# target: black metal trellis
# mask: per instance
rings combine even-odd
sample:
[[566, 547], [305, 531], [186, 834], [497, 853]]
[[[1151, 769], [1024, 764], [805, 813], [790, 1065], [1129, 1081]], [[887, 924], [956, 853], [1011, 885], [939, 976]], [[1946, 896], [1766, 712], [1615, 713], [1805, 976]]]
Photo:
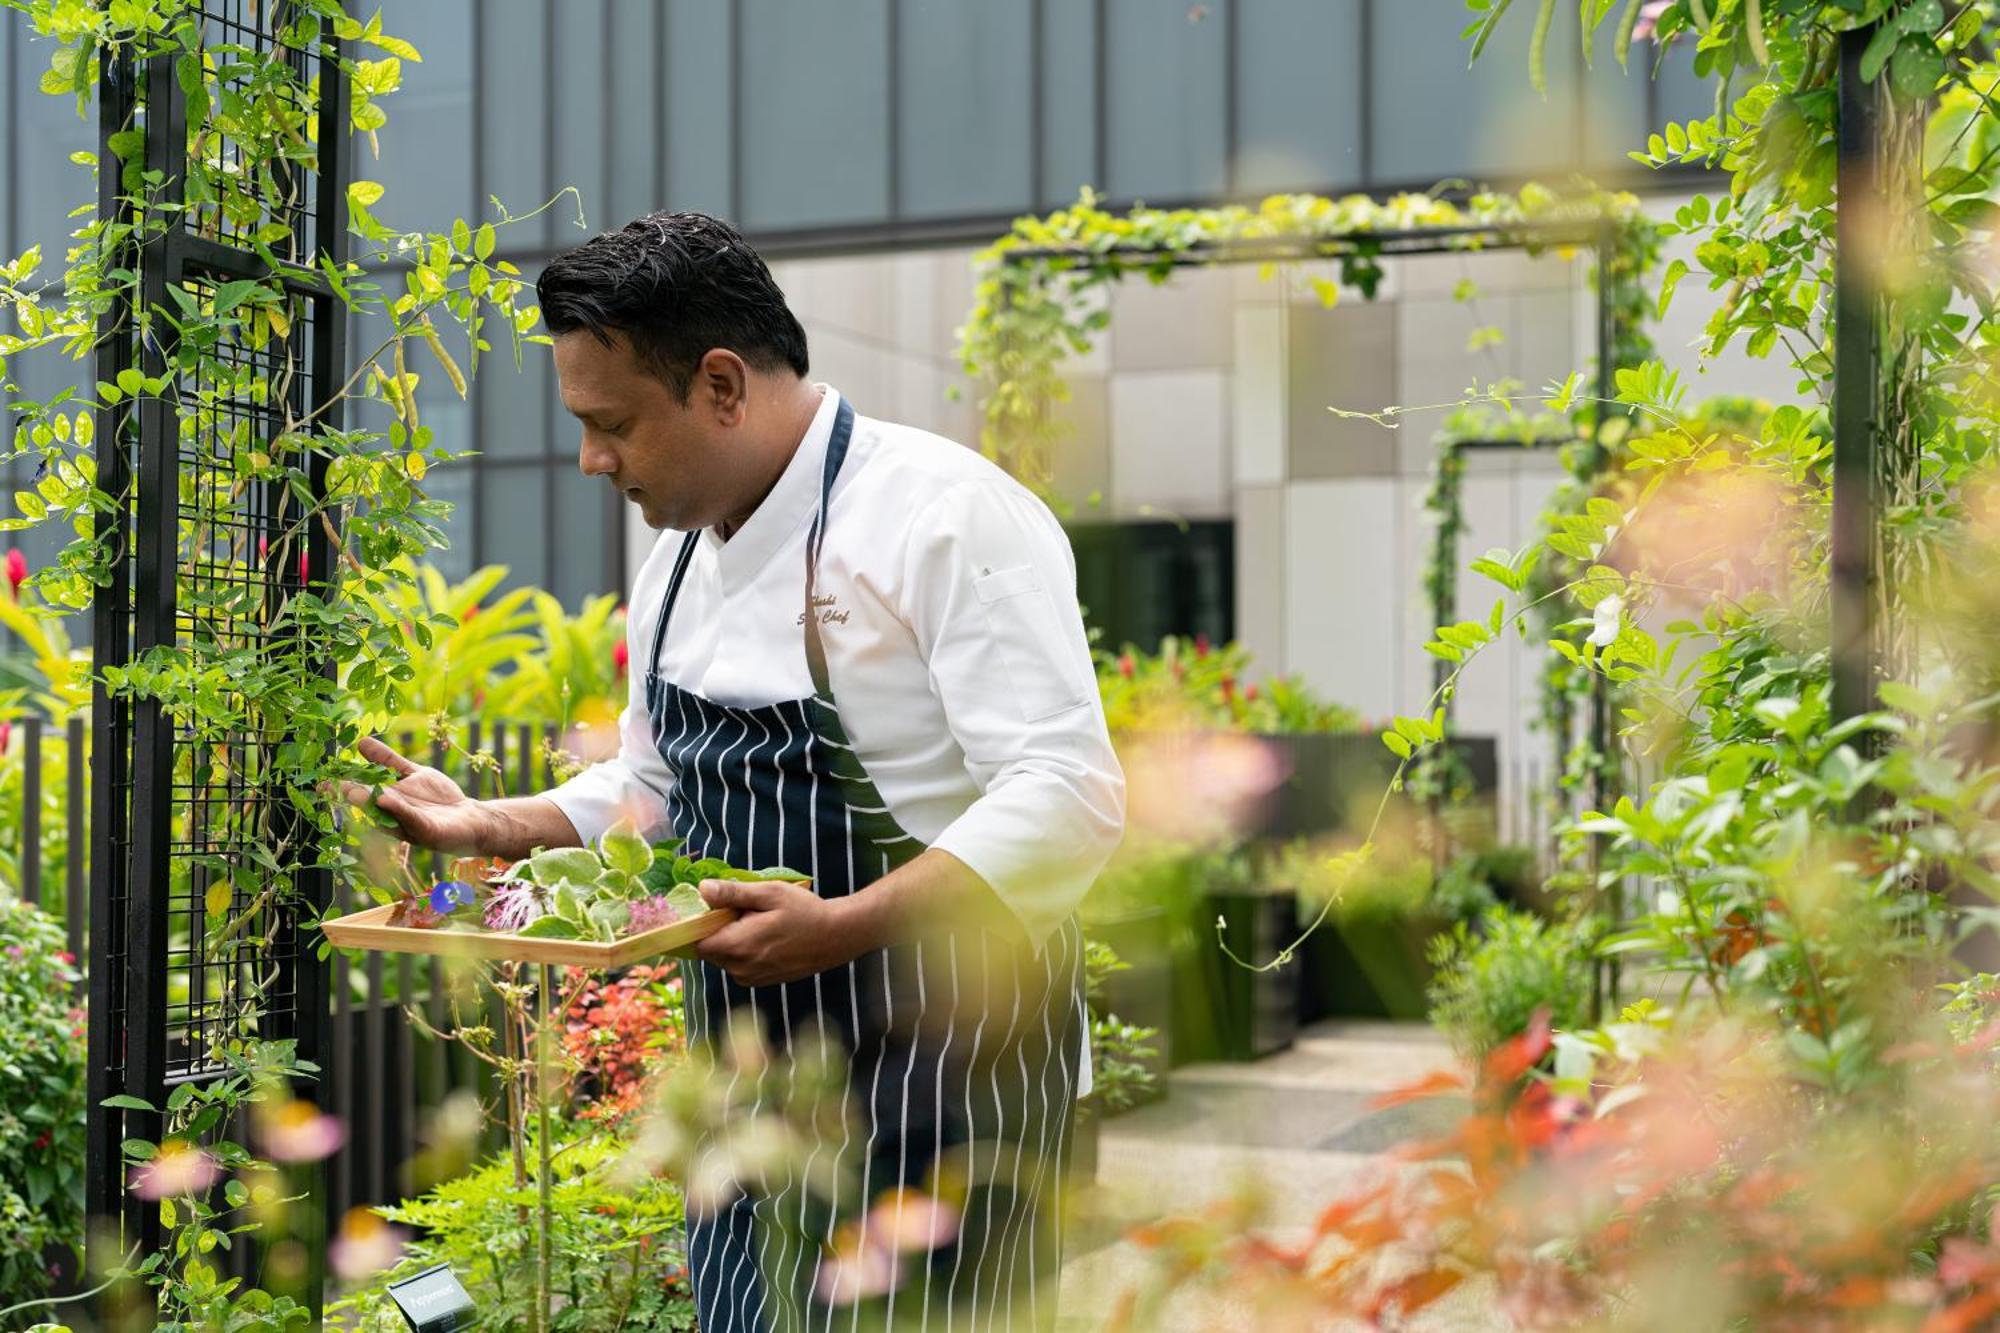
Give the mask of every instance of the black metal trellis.
[[1867, 202], [1880, 196], [1877, 157], [1881, 127], [1876, 92], [1859, 73], [1863, 55], [1876, 29], [1872, 26], [1842, 33], [1839, 48], [1835, 274], [1832, 499], [1830, 530], [1831, 707], [1834, 718], [1854, 717], [1874, 709], [1877, 690], [1872, 592], [1877, 577], [1874, 539], [1878, 520], [1874, 482], [1875, 415], [1879, 348], [1875, 322], [1878, 257], [1868, 256]]
[[[1228, 238], [1173, 248], [1119, 245], [1106, 252], [1067, 246], [1021, 247], [1003, 252], [1002, 262], [1011, 267], [1068, 260], [1081, 269], [1115, 259], [1121, 273], [1242, 263], [1293, 263], [1361, 256], [1377, 260], [1446, 253], [1472, 254], [1574, 247], [1591, 249], [1597, 259], [1595, 318], [1597, 411], [1591, 440], [1600, 457], [1615, 391], [1618, 314], [1612, 298], [1611, 254], [1618, 241], [1618, 225], [1609, 215], [1541, 221], [1500, 222], [1359, 232], [1338, 236], [1290, 235], [1245, 239]], [[1595, 809], [1609, 809], [1624, 785], [1610, 748], [1611, 699], [1602, 673], [1592, 673], [1588, 725], [1591, 749], [1596, 761], [1592, 766], [1590, 798]], [[1594, 976], [1594, 1007], [1600, 1008], [1607, 984], [1615, 992], [1616, 962]], [[1614, 913], [1622, 912], [1623, 885], [1599, 886]], [[1596, 849], [1593, 843], [1591, 878], [1597, 880]], [[1007, 300], [1011, 285], [1002, 283], [1001, 300]]]
[[[295, 270], [345, 260], [347, 88], [334, 37], [291, 27], [301, 11], [282, 0], [209, 0], [193, 12], [208, 48], [232, 48], [216, 62], [285, 62], [296, 78], [291, 108], [317, 125], [316, 160], [261, 160], [203, 113], [193, 128], [173, 55], [104, 54], [100, 64], [100, 218], [146, 225], [113, 264], [139, 275], [101, 322], [96, 378], [113, 383], [130, 370], [162, 383], [161, 393], [100, 408], [96, 452], [99, 487], [121, 502], [96, 520], [110, 564], [93, 609], [98, 668], [123, 666], [153, 648], [264, 653], [280, 646], [272, 616], [289, 598], [327, 578], [332, 547], [320, 523], [299, 524], [306, 510], [283, 482], [240, 482], [239, 465], [254, 451], [278, 457], [277, 436], [305, 417], [336, 430], [346, 361], [344, 306], [326, 285]], [[301, 1059], [323, 1067], [328, 1004], [325, 973], [302, 926], [328, 899], [325, 871], [297, 871], [287, 891], [257, 907], [234, 873], [263, 842], [290, 838], [302, 863], [315, 860], [272, 766], [279, 738], [253, 725], [201, 738], [156, 701], [115, 698], [100, 683], [94, 694], [90, 900], [89, 1123], [86, 1182], [93, 1269], [160, 1242], [159, 1212], [129, 1199], [121, 1141], [159, 1138], [158, 1115], [103, 1105], [117, 1095], [162, 1107], [175, 1087], [217, 1077], [226, 994], [256, 991], [258, 1035], [296, 1041]], [[234, 328], [183, 356], [170, 315], [211, 298], [229, 282], [272, 282], [260, 245], [284, 262], [285, 328]], [[113, 136], [140, 133], [144, 167], [162, 182], [141, 209], [129, 197]], [[231, 939], [210, 939], [210, 906], [254, 919]], [[242, 193], [225, 206], [212, 191], [188, 190], [191, 168], [198, 177], [239, 182]], [[313, 495], [323, 491], [326, 458], [315, 453], [306, 470]], [[320, 1219], [307, 1210], [307, 1257], [317, 1256]], [[227, 905], [209, 903], [211, 889], [227, 884]]]

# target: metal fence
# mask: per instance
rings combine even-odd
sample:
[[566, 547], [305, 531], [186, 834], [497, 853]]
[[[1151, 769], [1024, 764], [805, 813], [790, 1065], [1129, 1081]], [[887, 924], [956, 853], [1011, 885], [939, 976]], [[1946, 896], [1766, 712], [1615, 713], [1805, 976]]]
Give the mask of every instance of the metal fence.
[[[489, 1105], [498, 1095], [490, 1067], [453, 1044], [430, 1037], [411, 1018], [412, 1012], [437, 1029], [447, 1025], [446, 979], [438, 959], [374, 953], [358, 964], [335, 954], [330, 989], [328, 1107], [349, 1129], [345, 1144], [328, 1164], [329, 1207], [336, 1219], [349, 1208], [399, 1199], [409, 1191], [405, 1167], [422, 1145], [428, 1113], [455, 1089], [471, 1090]], [[0, 882], [63, 922], [69, 951], [81, 960], [89, 957], [88, 891], [92, 767], [88, 722], [79, 715], [58, 726], [38, 717], [12, 719], [0, 755]], [[544, 790], [555, 782], [544, 748], [557, 739], [553, 726], [472, 723], [452, 746], [410, 735], [389, 738], [399, 749], [453, 775], [472, 795], [497, 795], [502, 782], [514, 794]], [[344, 879], [335, 885], [335, 902], [344, 912], [368, 905], [366, 890]], [[442, 872], [443, 857], [420, 852], [425, 872]], [[499, 1147], [500, 1119], [486, 1116], [492, 1149]], [[472, 764], [470, 755], [491, 755], [494, 765]]]

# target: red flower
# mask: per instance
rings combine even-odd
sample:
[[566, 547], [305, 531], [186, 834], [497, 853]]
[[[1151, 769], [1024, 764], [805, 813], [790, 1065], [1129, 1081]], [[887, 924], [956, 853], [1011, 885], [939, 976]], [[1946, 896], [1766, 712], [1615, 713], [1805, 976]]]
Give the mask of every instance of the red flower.
[[298, 565], [298, 576], [301, 582], [310, 582], [309, 563], [309, 555], [307, 551], [302, 549], [299, 554]]
[[1243, 696], [1246, 702], [1254, 702], [1259, 696], [1259, 685], [1253, 681], [1244, 688]]
[[43, 1131], [34, 1141], [32, 1145], [34, 1149], [39, 1150], [47, 1148], [51, 1141], [51, 1133], [48, 1131]]
[[1197, 658], [1204, 658], [1209, 654], [1211, 647], [1208, 637], [1204, 634], [1197, 634], [1194, 643], [1194, 648]]
[[622, 638], [615, 642], [612, 651], [612, 659], [617, 673], [623, 675], [627, 671], [629, 663], [629, 646], [626, 640]]
[[1131, 654], [1127, 653], [1120, 656], [1118, 660], [1118, 669], [1121, 675], [1129, 680], [1135, 673], [1135, 663]]
[[0, 754], [5, 754], [8, 749], [11, 736], [11, 722], [4, 720], [0, 720]]
[[17, 548], [7, 552], [5, 565], [6, 575], [13, 590], [18, 594], [18, 589], [28, 576], [29, 570], [24, 553]]

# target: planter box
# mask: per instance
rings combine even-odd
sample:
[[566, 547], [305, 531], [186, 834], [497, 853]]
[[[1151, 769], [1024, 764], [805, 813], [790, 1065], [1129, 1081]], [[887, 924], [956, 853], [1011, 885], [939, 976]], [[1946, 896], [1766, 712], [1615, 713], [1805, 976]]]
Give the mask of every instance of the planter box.
[[1229, 960], [1218, 945], [1213, 924], [1219, 916], [1224, 922], [1224, 936], [1237, 956], [1257, 962], [1267, 960], [1294, 938], [1298, 923], [1296, 900], [1289, 894], [1230, 892], [1206, 896], [1202, 917], [1193, 926], [1190, 955], [1177, 970], [1182, 980], [1174, 989], [1174, 1052], [1177, 1063], [1206, 1059], [1251, 1060], [1289, 1047], [1297, 1034], [1299, 969], [1296, 965], [1258, 973]]
[[1343, 921], [1329, 918], [1299, 951], [1300, 1018], [1307, 1023], [1330, 1017], [1424, 1020], [1429, 1012], [1425, 991], [1433, 971], [1425, 956], [1426, 942], [1446, 924], [1433, 917], [1388, 917]]

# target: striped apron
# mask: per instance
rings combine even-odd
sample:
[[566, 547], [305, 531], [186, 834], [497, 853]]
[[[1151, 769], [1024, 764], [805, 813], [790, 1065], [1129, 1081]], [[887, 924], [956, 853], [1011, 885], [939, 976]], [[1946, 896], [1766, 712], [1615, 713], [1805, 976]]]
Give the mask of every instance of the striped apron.
[[[869, 1301], [868, 1327], [1045, 1329], [1053, 1326], [1060, 1245], [1061, 1176], [1083, 1040], [1082, 941], [1074, 917], [1036, 949], [974, 924], [950, 928], [784, 985], [744, 987], [699, 959], [682, 961], [689, 1039], [712, 1046], [746, 1006], [779, 1050], [796, 1034], [837, 1043], [845, 1055], [853, 1132], [843, 1144], [820, 1144], [844, 1166], [848, 1196], [825, 1200], [792, 1183], [689, 1219], [689, 1268], [703, 1333], [859, 1326], [862, 1308], [825, 1304], [814, 1289], [821, 1256], [840, 1227], [898, 1188], [950, 1207], [960, 1217], [955, 1241], [904, 1256], [897, 1284]], [[829, 441], [804, 574], [804, 646], [814, 691], [810, 697], [751, 708], [719, 704], [674, 685], [659, 674], [660, 650], [698, 535], [689, 533], [674, 565], [648, 662], [647, 699], [656, 742], [675, 777], [668, 804], [669, 822], [691, 856], [717, 856], [738, 867], [786, 865], [808, 874], [821, 897], [856, 893], [925, 849], [895, 821], [847, 739], [832, 692], [813, 597], [834, 479], [847, 452], [855, 414], [843, 400]]]

